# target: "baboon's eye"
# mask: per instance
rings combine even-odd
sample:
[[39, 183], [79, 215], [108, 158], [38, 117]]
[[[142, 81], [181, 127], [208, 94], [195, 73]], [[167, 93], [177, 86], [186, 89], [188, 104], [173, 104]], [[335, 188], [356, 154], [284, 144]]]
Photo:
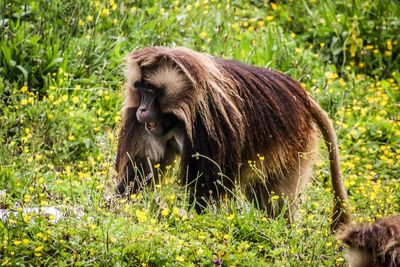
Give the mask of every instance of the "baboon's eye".
[[153, 96], [157, 96], [159, 92], [158, 88], [155, 86], [146, 82], [140, 81], [136, 81], [134, 84], [134, 86], [140, 94], [141, 93], [147, 94]]
[[146, 88], [145, 90], [145, 94], [146, 93], [153, 96], [157, 95], [157, 93], [155, 89], [150, 88]]
[[133, 83], [133, 86], [135, 89], [139, 89], [141, 86], [141, 82], [140, 81], [136, 81]]

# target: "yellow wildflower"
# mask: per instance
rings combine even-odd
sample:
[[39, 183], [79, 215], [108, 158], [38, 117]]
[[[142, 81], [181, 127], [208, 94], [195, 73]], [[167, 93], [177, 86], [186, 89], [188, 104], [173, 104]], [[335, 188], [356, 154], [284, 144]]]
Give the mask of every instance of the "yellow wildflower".
[[384, 55], [389, 57], [392, 56], [392, 51], [386, 50], [388, 51], [385, 51]]
[[43, 251], [44, 247], [45, 246], [41, 245], [35, 248], [35, 252], [39, 252]]
[[392, 50], [393, 46], [392, 47], [392, 42], [390, 39], [386, 41], [386, 45], [388, 50]]
[[174, 215], [178, 215], [179, 213], [179, 209], [176, 207], [173, 208], [173, 213]]
[[271, 15], [267, 16], [266, 15], [266, 20], [269, 22], [273, 20], [274, 18], [274, 16], [269, 16]]
[[21, 93], [22, 91], [23, 93], [28, 91], [28, 87], [25, 85], [20, 89]]
[[27, 203], [31, 201], [32, 197], [31, 195], [27, 194], [25, 194], [24, 197], [24, 202]]
[[142, 223], [146, 222], [147, 220], [147, 216], [145, 212], [140, 210], [136, 210], [136, 216], [139, 222]]
[[234, 214], [231, 214], [227, 216], [227, 220], [230, 221], [234, 219]]
[[101, 12], [101, 16], [103, 17], [107, 17], [109, 14], [109, 10], [107, 8], [103, 8]]
[[271, 200], [275, 201], [279, 199], [280, 197], [277, 195], [275, 195], [271, 197]]
[[200, 33], [199, 36], [203, 39], [204, 39], [208, 36], [207, 32], [204, 31]]
[[63, 95], [61, 99], [62, 99], [62, 101], [66, 102], [68, 99], [69, 98], [68, 95]]
[[183, 256], [178, 256], [177, 255], [176, 260], [180, 262], [184, 262], [184, 260], [185, 260]]
[[164, 217], [168, 216], [170, 212], [170, 209], [168, 208], [164, 208], [161, 213]]

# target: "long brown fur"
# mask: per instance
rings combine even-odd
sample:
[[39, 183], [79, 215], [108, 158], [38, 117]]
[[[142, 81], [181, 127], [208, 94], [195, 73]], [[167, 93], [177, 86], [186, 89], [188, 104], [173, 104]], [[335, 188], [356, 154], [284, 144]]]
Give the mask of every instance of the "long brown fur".
[[372, 224], [358, 225], [359, 226], [348, 225], [342, 229], [338, 236], [338, 239], [348, 246], [348, 257], [351, 267], [366, 267], [370, 266], [379, 267], [393, 267], [400, 266], [400, 215], [396, 215], [378, 221]]
[[[118, 149], [117, 162], [120, 184], [117, 189], [123, 193], [127, 180], [136, 180], [138, 175], [145, 175], [153, 171], [151, 165], [160, 162], [167, 165], [176, 153], [181, 156], [181, 181], [192, 189], [193, 200], [203, 205], [209, 197], [218, 198], [221, 192], [229, 192], [237, 179], [248, 198], [274, 217], [280, 212], [273, 209], [270, 199], [272, 192], [279, 195], [283, 194], [295, 202], [310, 173], [316, 148], [317, 135], [315, 125], [321, 130], [329, 151], [335, 204], [333, 216], [333, 229], [340, 223], [347, 223], [349, 218], [345, 205], [347, 198], [340, 171], [337, 142], [332, 125], [327, 115], [299, 84], [284, 74], [198, 53], [186, 48], [149, 47], [132, 52], [127, 58], [126, 85], [126, 97], [123, 109], [123, 122]], [[143, 125], [138, 122], [135, 115], [140, 102], [133, 83], [140, 80], [150, 82], [164, 93], [159, 100], [161, 112], [175, 115], [182, 124], [179, 131], [183, 133], [183, 146], [180, 150], [170, 143], [174, 142], [173, 138], [166, 140], [154, 137], [146, 132]], [[262, 176], [256, 174], [248, 162], [256, 162], [257, 169], [262, 170]], [[284, 207], [282, 199], [277, 209]], [[257, 154], [265, 158], [263, 162]]]

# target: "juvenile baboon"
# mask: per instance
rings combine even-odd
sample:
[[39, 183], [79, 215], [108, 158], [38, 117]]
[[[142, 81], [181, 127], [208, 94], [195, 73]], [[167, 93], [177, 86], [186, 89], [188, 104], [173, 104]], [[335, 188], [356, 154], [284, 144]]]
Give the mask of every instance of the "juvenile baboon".
[[[125, 193], [129, 183], [131, 192], [143, 187], [149, 178], [157, 178], [157, 173], [152, 166], [159, 163], [164, 166], [170, 163], [176, 155], [180, 155], [181, 182], [189, 187], [191, 194], [191, 201], [199, 212], [211, 198], [218, 200], [221, 194], [229, 193], [236, 180], [249, 199], [273, 216], [277, 215], [270, 201], [271, 194], [284, 195], [292, 200], [296, 199], [311, 171], [317, 138], [316, 125], [320, 130], [328, 147], [334, 195], [333, 227], [348, 220], [345, 204], [347, 197], [343, 184], [340, 170], [337, 143], [333, 127], [327, 115], [296, 81], [281, 73], [199, 53], [186, 48], [147, 47], [133, 52], [127, 56], [126, 81], [126, 96], [122, 111], [123, 125], [120, 134], [116, 166], [119, 176], [118, 193]], [[258, 177], [249, 165], [250, 160], [263, 172], [262, 178]], [[284, 201], [280, 199], [279, 208], [283, 207]], [[260, 154], [265, 159], [260, 161]]]
[[400, 215], [396, 215], [378, 221], [372, 224], [358, 225], [359, 226], [349, 225], [345, 226], [338, 236], [338, 239], [348, 246], [347, 250], [347, 258], [351, 267], [396, 267], [400, 266]]

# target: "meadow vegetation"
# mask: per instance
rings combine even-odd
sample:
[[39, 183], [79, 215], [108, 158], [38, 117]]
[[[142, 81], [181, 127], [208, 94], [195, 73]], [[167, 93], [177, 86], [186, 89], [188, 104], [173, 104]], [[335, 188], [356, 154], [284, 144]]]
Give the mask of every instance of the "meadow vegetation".
[[[238, 191], [232, 201], [224, 201], [220, 210], [211, 205], [204, 214], [196, 215], [188, 205], [186, 189], [176, 183], [177, 166], [170, 166], [161, 185], [131, 196], [131, 200], [114, 198], [113, 191], [115, 180], [114, 162], [123, 93], [123, 58], [129, 51], [151, 45], [184, 46], [207, 53], [281, 71], [300, 81], [306, 90], [318, 100], [333, 120], [339, 140], [342, 168], [355, 222], [365, 222], [400, 211], [400, 89], [400, 7], [395, 0], [254, 1], [212, 0], [188, 1], [68, 0], [0, 0], [0, 209], [14, 212], [0, 224], [0, 266], [50, 265], [181, 266], [340, 266], [345, 264], [343, 250], [329, 231], [329, 217], [333, 204], [327, 155], [322, 149], [310, 184], [305, 192], [298, 222], [290, 225], [282, 218], [271, 220], [246, 201]], [[64, 215], [55, 223], [54, 218], [22, 212], [25, 207], [57, 207]]]

